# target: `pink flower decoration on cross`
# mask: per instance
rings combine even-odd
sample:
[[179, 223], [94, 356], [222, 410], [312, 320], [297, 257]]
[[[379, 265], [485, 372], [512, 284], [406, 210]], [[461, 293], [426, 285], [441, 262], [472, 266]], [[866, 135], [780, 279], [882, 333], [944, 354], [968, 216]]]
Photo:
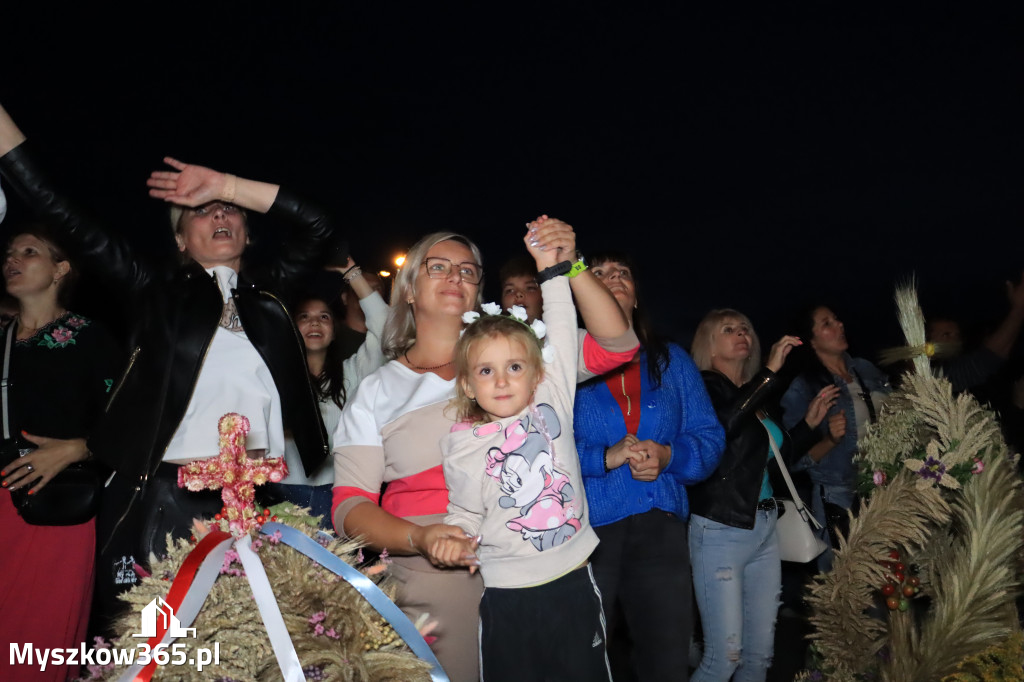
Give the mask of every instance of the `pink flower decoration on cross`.
[[220, 455], [214, 458], [187, 463], [179, 468], [178, 485], [192, 491], [220, 489], [230, 531], [239, 536], [247, 533], [258, 525], [254, 499], [255, 486], [269, 482], [279, 482], [287, 476], [288, 470], [282, 457], [258, 459], [249, 458], [245, 447], [246, 437], [251, 427], [248, 418], [236, 413], [227, 413], [218, 422]]

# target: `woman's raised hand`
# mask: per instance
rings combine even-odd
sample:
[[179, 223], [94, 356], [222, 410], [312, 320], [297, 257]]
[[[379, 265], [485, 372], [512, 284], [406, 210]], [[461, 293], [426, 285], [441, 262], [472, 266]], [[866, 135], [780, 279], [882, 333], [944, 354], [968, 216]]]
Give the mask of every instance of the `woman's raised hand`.
[[803, 344], [802, 340], [795, 336], [785, 335], [771, 347], [766, 367], [773, 372], [778, 372], [785, 362], [792, 349]]
[[73, 463], [87, 459], [89, 452], [84, 438], [67, 439], [59, 439], [37, 436], [22, 432], [23, 437], [39, 447], [28, 454], [9, 463], [0, 474], [3, 478], [3, 486], [13, 491], [29, 484], [33, 484], [30, 495], [39, 491], [61, 471]]
[[523, 239], [529, 252], [534, 258], [537, 264], [538, 270], [546, 268], [566, 260], [576, 261], [576, 243], [574, 230], [571, 226], [560, 220], [542, 214], [535, 220], [527, 224], [527, 232]]
[[154, 171], [147, 181], [150, 196], [177, 204], [192, 207], [199, 206], [217, 200], [232, 201], [230, 182], [233, 176], [201, 166], [183, 163], [171, 157], [165, 157], [164, 162], [178, 171]]
[[835, 403], [839, 394], [839, 388], [833, 384], [829, 384], [818, 393], [810, 403], [804, 418], [806, 423], [814, 430], [823, 421], [829, 410]]

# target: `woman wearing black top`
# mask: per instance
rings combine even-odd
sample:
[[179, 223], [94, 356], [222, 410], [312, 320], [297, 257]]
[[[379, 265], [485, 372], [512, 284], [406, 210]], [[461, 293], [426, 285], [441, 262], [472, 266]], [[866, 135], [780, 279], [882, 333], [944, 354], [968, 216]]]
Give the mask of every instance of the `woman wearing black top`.
[[[318, 468], [330, 450], [306, 364], [302, 342], [282, 301], [285, 285], [298, 281], [314, 267], [332, 232], [325, 214], [275, 185], [241, 178], [166, 158], [173, 171], [154, 172], [149, 181], [151, 195], [172, 203], [171, 224], [182, 264], [175, 268], [158, 268], [140, 258], [118, 235], [91, 222], [52, 187], [34, 163], [24, 136], [4, 110], [0, 107], [0, 170], [11, 187], [54, 226], [83, 259], [112, 279], [129, 300], [137, 316], [132, 323], [130, 362], [112, 389], [105, 417], [88, 441], [89, 450], [116, 472], [106, 492], [97, 527], [100, 555], [97, 589], [110, 607], [116, 604], [110, 597], [137, 581], [132, 564], [144, 564], [152, 552], [164, 552], [166, 533], [188, 538], [192, 517], [212, 516], [221, 508], [219, 492], [192, 493], [176, 486], [179, 464], [218, 455], [216, 423], [227, 411], [244, 414], [252, 426], [247, 444], [252, 456], [283, 456], [285, 429], [295, 439], [307, 474]], [[249, 239], [247, 210], [265, 213], [288, 226], [272, 261], [261, 265], [242, 261]]]
[[810, 405], [804, 420], [787, 433], [765, 411], [779, 391], [777, 373], [791, 350], [802, 343], [797, 337], [785, 336], [772, 347], [766, 366], [760, 370], [760, 345], [748, 318], [734, 309], [712, 310], [698, 326], [693, 345], [693, 357], [702, 375], [713, 406], [726, 432], [726, 447], [716, 471], [707, 480], [689, 488], [691, 509], [689, 542], [696, 598], [704, 627], [704, 655], [693, 682], [763, 681], [773, 653], [774, 628], [781, 584], [781, 568], [776, 530], [777, 512], [768, 466], [773, 457], [769, 432], [786, 458], [813, 442], [812, 429], [820, 423], [838, 394], [834, 387], [821, 391]]

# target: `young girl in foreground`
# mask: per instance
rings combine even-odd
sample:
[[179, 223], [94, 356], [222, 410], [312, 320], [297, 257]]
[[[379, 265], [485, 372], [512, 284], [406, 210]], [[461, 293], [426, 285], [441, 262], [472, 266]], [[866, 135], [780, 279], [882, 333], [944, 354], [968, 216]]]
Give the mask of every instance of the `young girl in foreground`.
[[[530, 326], [516, 318], [485, 314], [467, 327], [455, 350], [457, 398], [452, 402], [459, 421], [442, 441], [443, 467], [449, 491], [449, 513], [445, 523], [463, 528], [468, 539], [443, 538], [437, 542], [431, 553], [451, 565], [479, 566], [486, 588], [480, 604], [481, 676], [485, 681], [535, 679], [610, 679], [605, 646], [605, 626], [600, 596], [587, 559], [599, 541], [589, 524], [572, 426], [573, 403], [577, 376], [576, 316], [567, 277], [557, 276], [542, 283], [544, 322]], [[541, 351], [546, 328], [549, 346]], [[514, 309], [525, 320], [525, 311]]]

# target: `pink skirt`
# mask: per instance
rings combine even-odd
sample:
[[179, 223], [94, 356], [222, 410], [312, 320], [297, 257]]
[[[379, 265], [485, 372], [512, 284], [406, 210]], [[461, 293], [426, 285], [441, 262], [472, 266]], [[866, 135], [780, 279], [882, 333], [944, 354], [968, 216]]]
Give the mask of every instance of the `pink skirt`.
[[[23, 651], [25, 644], [31, 643], [35, 649], [79, 648], [86, 635], [94, 578], [95, 520], [76, 526], [35, 526], [25, 523], [17, 513], [9, 490], [1, 489], [0, 494], [0, 640], [8, 649], [13, 642]], [[79, 677], [79, 665], [47, 666], [42, 672], [33, 652], [32, 664], [11, 665], [10, 651], [5, 650], [0, 657], [0, 681], [62, 681]]]

